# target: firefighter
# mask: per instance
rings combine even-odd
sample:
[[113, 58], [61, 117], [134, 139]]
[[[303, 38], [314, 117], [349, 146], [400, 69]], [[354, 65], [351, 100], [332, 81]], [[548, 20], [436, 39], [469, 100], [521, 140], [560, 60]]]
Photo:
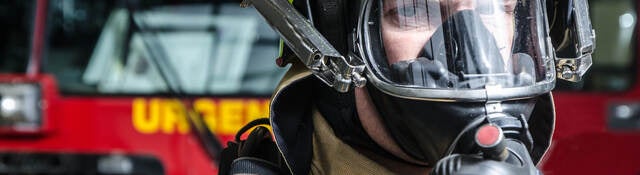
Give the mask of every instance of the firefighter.
[[[594, 39], [586, 11], [586, 1], [501, 0], [354, 0], [292, 1], [296, 11], [305, 16], [305, 20], [296, 20], [298, 13], [292, 13], [279, 0], [254, 0], [253, 5], [282, 36], [288, 46], [279, 64], [291, 64], [290, 70], [283, 78], [272, 99], [270, 119], [279, 158], [265, 158], [264, 154], [242, 154], [231, 166], [232, 173], [354, 174], [539, 174], [536, 166], [549, 146], [555, 118], [551, 93], [557, 78], [575, 81], [587, 70], [593, 46], [586, 42]], [[558, 31], [569, 33], [560, 37], [578, 38], [567, 44], [582, 49], [561, 59], [555, 56], [559, 43], [568, 38], [550, 39], [549, 31], [557, 21], [548, 21], [547, 11], [562, 13]], [[320, 37], [314, 33], [319, 30]], [[267, 159], [274, 161], [257, 161]]]

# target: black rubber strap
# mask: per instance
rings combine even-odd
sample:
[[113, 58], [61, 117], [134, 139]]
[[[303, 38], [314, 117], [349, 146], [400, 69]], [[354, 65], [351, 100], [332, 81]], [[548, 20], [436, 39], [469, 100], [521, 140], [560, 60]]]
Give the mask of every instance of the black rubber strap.
[[346, 4], [347, 4], [346, 0], [310, 0], [312, 5], [312, 13], [314, 17], [313, 21], [316, 28], [341, 54], [346, 55], [348, 47], [348, 37], [347, 33], [351, 30], [347, 30], [348, 26], [346, 22], [348, 18]]
[[260, 125], [270, 125], [270, 122], [268, 118], [259, 118], [261, 119], [257, 119], [250, 122], [246, 125], [241, 128], [237, 133], [235, 137], [235, 141], [238, 142], [242, 141], [240, 140], [241, 137], [245, 132], [254, 127]]

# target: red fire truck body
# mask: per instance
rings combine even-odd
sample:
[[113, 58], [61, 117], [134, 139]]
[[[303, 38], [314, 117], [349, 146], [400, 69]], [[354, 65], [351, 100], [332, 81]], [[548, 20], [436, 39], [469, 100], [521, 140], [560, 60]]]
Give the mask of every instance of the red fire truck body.
[[[58, 13], [66, 13], [71, 9], [80, 9], [95, 2], [87, 2], [37, 0], [8, 3], [7, 7], [16, 8], [11, 5], [24, 3], [26, 14], [34, 22], [25, 25], [32, 28], [28, 57], [12, 58], [1, 58], [5, 66], [24, 58], [28, 64], [22, 71], [0, 72], [0, 101], [3, 120], [0, 124], [0, 174], [19, 174], [167, 174], [217, 174], [217, 157], [204, 149], [188, 120], [187, 109], [201, 117], [202, 125], [217, 137], [217, 145], [233, 139], [237, 131], [249, 121], [268, 116], [269, 96], [273, 87], [259, 93], [234, 92], [230, 93], [194, 93], [187, 91], [182, 94], [166, 90], [166, 86], [176, 85], [160, 81], [166, 91], [153, 91], [147, 93], [145, 88], [135, 87], [139, 91], [121, 92], [127, 88], [116, 89], [112, 92], [83, 94], [68, 90], [68, 80], [50, 66], [73, 58], [57, 56], [56, 36], [62, 35], [51, 29], [56, 22]], [[225, 38], [233, 41], [232, 46], [246, 49], [238, 51], [246, 52], [247, 48], [268, 47], [266, 57], [272, 68], [265, 73], [280, 75], [285, 69], [276, 69], [272, 59], [277, 56], [278, 38], [272, 31], [273, 40], [264, 39], [264, 35], [254, 34], [257, 39], [251, 38], [247, 44], [240, 38], [229, 38], [227, 36], [250, 35], [246, 33], [235, 33], [228, 31], [233, 25], [221, 20], [231, 21], [243, 24], [242, 28], [268, 27], [263, 23], [258, 24], [259, 18], [254, 14], [249, 17], [235, 14], [234, 9], [215, 13], [209, 8], [201, 9], [199, 4], [176, 4], [162, 2], [151, 5], [120, 5], [129, 8], [139, 8], [135, 13], [128, 9], [132, 17], [139, 13], [144, 17], [156, 15], [166, 18], [176, 18], [186, 14], [194, 20], [205, 19], [203, 23], [194, 23], [186, 29], [170, 24], [161, 23], [167, 21], [177, 23], [184, 19], [159, 21], [145, 18], [148, 30], [141, 24], [126, 29], [134, 31], [129, 42], [148, 41], [136, 35], [150, 30], [163, 41], [149, 41], [153, 44], [164, 44], [164, 40], [174, 41], [190, 36], [219, 38], [219, 45], [209, 44], [210, 49], [218, 49], [225, 45]], [[110, 12], [105, 12], [105, 23], [94, 36], [98, 39], [94, 51], [109, 44], [109, 38], [123, 33], [111, 32], [113, 28], [129, 18], [116, 8]], [[157, 69], [158, 64], [148, 63], [149, 58], [128, 56], [129, 61], [137, 65], [147, 66], [145, 70]], [[165, 54], [169, 61], [185, 62], [189, 55], [181, 55], [180, 59], [171, 58], [172, 51]], [[129, 53], [147, 54], [144, 50], [131, 46]], [[186, 12], [180, 8], [202, 10], [207, 13]], [[226, 32], [225, 36], [208, 35], [219, 31]], [[217, 24], [209, 24], [211, 16], [215, 17]], [[93, 85], [107, 90], [109, 85]], [[95, 70], [86, 66], [85, 74]], [[76, 10], [68, 13], [76, 14], [85, 12]], [[277, 83], [275, 78], [268, 86], [273, 86]], [[184, 105], [185, 101], [189, 102], [191, 109]], [[112, 48], [105, 53], [117, 52]], [[185, 48], [170, 44], [172, 48]], [[99, 63], [97, 67], [110, 66]], [[207, 63], [192, 62], [194, 65]], [[224, 2], [216, 5], [224, 7]], [[134, 80], [126, 84], [136, 84]], [[219, 92], [226, 90], [218, 87]], [[99, 74], [101, 79], [106, 74]], [[107, 1], [101, 4], [114, 3]], [[67, 70], [68, 66], [60, 69]]]
[[[100, 167], [99, 160], [108, 161], [110, 157], [127, 156], [133, 156], [124, 164], [132, 164], [133, 168], [147, 164], [153, 165], [142, 169], [148, 171], [139, 174], [155, 172], [162, 172], [166, 174], [208, 174], [215, 173], [217, 169], [216, 164], [210, 160], [195, 138], [183, 129], [186, 121], [178, 121], [183, 113], [176, 111], [170, 119], [165, 112], [158, 111], [152, 112], [150, 106], [156, 110], [166, 110], [170, 106], [165, 103], [173, 99], [158, 97], [69, 97], [60, 95], [51, 76], [39, 75], [33, 78], [27, 78], [23, 75], [1, 75], [0, 82], [20, 82], [39, 83], [42, 89], [43, 119], [44, 126], [42, 130], [25, 132], [17, 131], [10, 131], [0, 139], [0, 152], [4, 165], [14, 167], [7, 172], [42, 172], [83, 173], [90, 174]], [[141, 132], [135, 126], [134, 111], [137, 104], [140, 120], [146, 123], [147, 130]], [[243, 103], [251, 100], [265, 102], [265, 98], [239, 98], [233, 99], [211, 98], [200, 98], [209, 101], [234, 100]], [[80, 161], [88, 161], [94, 164], [79, 164], [86, 167], [73, 167]], [[228, 135], [220, 135], [224, 142], [233, 136]], [[243, 125], [244, 119], [235, 119], [238, 125]], [[31, 168], [25, 164], [34, 164], [42, 167]], [[152, 101], [160, 102], [155, 105], [146, 105]], [[123, 172], [139, 172], [125, 168]], [[243, 110], [243, 106], [239, 106], [234, 110]], [[239, 117], [243, 113], [238, 111]], [[151, 117], [148, 113], [155, 113]]]
[[546, 154], [546, 159], [541, 166], [546, 174], [636, 174], [640, 172], [640, 149], [640, 130], [617, 130], [608, 126], [610, 122], [606, 116], [610, 116], [612, 108], [618, 105], [625, 104], [636, 105], [640, 100], [640, 91], [635, 84], [633, 90], [622, 93], [571, 93], [565, 92], [553, 94], [556, 105], [556, 127], [550, 151]]

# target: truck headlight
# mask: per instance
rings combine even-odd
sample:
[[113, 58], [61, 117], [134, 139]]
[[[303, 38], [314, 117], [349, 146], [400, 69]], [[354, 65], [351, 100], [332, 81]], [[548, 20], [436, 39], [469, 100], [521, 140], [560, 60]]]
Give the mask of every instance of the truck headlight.
[[35, 131], [40, 129], [42, 125], [42, 112], [40, 102], [41, 96], [39, 84], [20, 83], [12, 84], [0, 83], [0, 129], [4, 130], [27, 131]]

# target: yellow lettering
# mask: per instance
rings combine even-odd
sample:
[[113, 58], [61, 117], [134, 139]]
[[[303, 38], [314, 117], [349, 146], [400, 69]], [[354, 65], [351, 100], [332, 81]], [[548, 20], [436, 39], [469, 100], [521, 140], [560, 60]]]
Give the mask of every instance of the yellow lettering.
[[[191, 116], [194, 117], [199, 116], [203, 118], [193, 118], [200, 121], [195, 123], [203, 122], [205, 126], [208, 130], [217, 135], [234, 135], [238, 130], [249, 122], [259, 118], [264, 118], [269, 116], [269, 100], [259, 99], [224, 99], [218, 100], [206, 98], [194, 100], [193, 104], [191, 114], [200, 114]], [[180, 101], [175, 99], [161, 99], [157, 98], [151, 99], [138, 98], [133, 100], [132, 109], [132, 121], [134, 129], [138, 132], [144, 134], [154, 134], [158, 133], [169, 134], [187, 134], [191, 129], [186, 113], [184, 104]], [[198, 128], [202, 127], [199, 124]]]
[[257, 100], [253, 99], [255, 100], [248, 100], [247, 104], [245, 105], [247, 106], [246, 113], [247, 122], [249, 122], [259, 118], [266, 118], [270, 115], [268, 113], [269, 105], [269, 101], [267, 100]]
[[222, 134], [231, 135], [235, 134], [244, 124], [244, 118], [243, 114], [244, 104], [243, 100], [220, 100], [219, 106], [220, 110], [220, 128], [218, 134]]
[[150, 114], [151, 115], [147, 116], [147, 107], [146, 100], [141, 98], [133, 99], [133, 107], [132, 111], [133, 111], [132, 121], [135, 129], [139, 132], [145, 134], [152, 134], [157, 132], [160, 122], [160, 118], [158, 114], [157, 109], [159, 105], [157, 100], [152, 100], [150, 106]]
[[209, 99], [199, 99], [194, 102], [194, 108], [196, 112], [200, 113], [203, 118], [204, 121], [210, 131], [210, 132], [217, 133], [217, 129], [216, 108], [214, 101]]
[[176, 100], [165, 100], [163, 104], [163, 117], [164, 121], [163, 122], [162, 131], [167, 134], [175, 133], [175, 126], [178, 125], [178, 132], [184, 134], [189, 131], [189, 126], [186, 120], [185, 116], [185, 111], [183, 106], [181, 102]]

